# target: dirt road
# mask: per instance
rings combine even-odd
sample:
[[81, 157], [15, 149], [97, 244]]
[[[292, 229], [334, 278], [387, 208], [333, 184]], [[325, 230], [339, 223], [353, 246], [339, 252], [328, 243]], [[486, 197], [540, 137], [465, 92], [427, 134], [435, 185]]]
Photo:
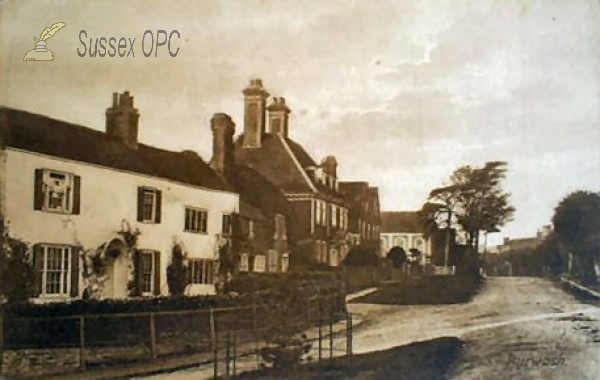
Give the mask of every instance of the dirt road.
[[[460, 357], [447, 375], [448, 379], [533, 379], [596, 380], [600, 378], [600, 308], [580, 302], [548, 281], [535, 278], [489, 278], [480, 293], [470, 302], [465, 304], [430, 306], [396, 306], [364, 304], [349, 304], [349, 310], [363, 322], [354, 329], [354, 353], [363, 353], [376, 351], [443, 336], [455, 336], [466, 342]], [[209, 378], [212, 371], [209, 365], [168, 374], [163, 374], [145, 378], [175, 380]]]
[[458, 336], [466, 343], [464, 352], [448, 378], [457, 379], [600, 379], [600, 309], [592, 305], [582, 303], [545, 280], [534, 278], [490, 278], [480, 293], [468, 304], [441, 306], [387, 306], [360, 304], [350, 304], [350, 311], [359, 315], [366, 322], [355, 330], [354, 345], [356, 353], [374, 351], [440, 336]]

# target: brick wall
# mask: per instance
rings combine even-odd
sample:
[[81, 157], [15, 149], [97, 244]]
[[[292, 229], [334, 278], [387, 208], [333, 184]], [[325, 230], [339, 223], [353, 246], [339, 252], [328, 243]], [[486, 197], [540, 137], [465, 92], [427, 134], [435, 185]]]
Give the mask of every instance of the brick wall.
[[35, 349], [13, 350], [4, 350], [2, 360], [2, 374], [10, 376], [29, 377], [45, 376], [78, 371], [80, 363], [79, 349], [75, 348], [65, 348], [63, 349]]

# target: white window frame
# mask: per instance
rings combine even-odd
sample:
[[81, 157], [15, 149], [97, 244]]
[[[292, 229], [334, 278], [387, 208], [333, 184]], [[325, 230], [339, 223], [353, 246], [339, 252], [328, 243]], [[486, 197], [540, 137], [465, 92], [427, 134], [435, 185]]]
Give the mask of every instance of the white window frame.
[[[195, 285], [213, 285], [215, 280], [215, 261], [210, 259], [190, 258], [188, 263], [189, 267], [190, 279], [190, 284]], [[200, 277], [198, 279], [198, 273]], [[198, 271], [198, 266], [200, 267]]]
[[241, 253], [240, 258], [239, 271], [242, 272], [247, 272], [250, 270], [249, 261], [249, 254], [247, 253]]
[[[71, 267], [72, 261], [71, 256], [73, 253], [73, 247], [66, 245], [42, 244], [42, 279], [40, 296], [52, 298], [61, 297], [70, 297], [71, 285], [71, 273], [72, 269]], [[56, 269], [52, 270], [48, 269], [48, 251], [51, 249], [58, 249], [62, 250], [61, 255], [61, 268], [57, 270]], [[48, 293], [48, 277], [49, 271], [55, 272], [59, 271], [59, 293]]]
[[316, 205], [316, 210], [315, 217], [316, 223], [317, 225], [321, 225], [321, 210], [322, 212], [321, 205], [321, 201], [317, 199], [316, 201], [315, 199]]
[[266, 271], [266, 259], [265, 255], [255, 255], [254, 259], [253, 272], [257, 272], [262, 273]]
[[[141, 192], [142, 190], [142, 197], [141, 204], [142, 202], [141, 211], [142, 215], [141, 216], [142, 219], [141, 222], [146, 223], [156, 223], [157, 205], [157, 189], [146, 187], [142, 187]], [[146, 210], [146, 206], [150, 206], [145, 203], [146, 198], [145, 198], [148, 193], [152, 196], [151, 210], [151, 214], [148, 218], [146, 214], [145, 216]]]
[[332, 204], [331, 207], [332, 219], [332, 225], [333, 227], [337, 227], [338, 223], [337, 218], [337, 209], [336, 205]]
[[272, 273], [275, 272], [279, 272], [278, 253], [276, 250], [268, 250], [267, 255], [267, 266], [268, 272]]
[[287, 272], [289, 268], [289, 253], [285, 253], [281, 255], [281, 272]]
[[[75, 186], [74, 185], [75, 174], [51, 169], [43, 169], [42, 182], [43, 206], [42, 205], [42, 211], [66, 214], [71, 214], [73, 211]], [[53, 175], [57, 175], [64, 176], [64, 186], [66, 193], [63, 199], [61, 207], [50, 207], [50, 191], [53, 185], [50, 183], [57, 180], [50, 177]]]
[[253, 240], [255, 238], [254, 225], [254, 221], [250, 219], [249, 221], [248, 219], [248, 236], [249, 240]]
[[[138, 270], [140, 271], [139, 275], [140, 281], [140, 291], [142, 296], [150, 296], [154, 294], [155, 278], [156, 274], [155, 261], [155, 256], [154, 256], [157, 252], [149, 250], [139, 250], [139, 266]], [[150, 268], [149, 289], [144, 289], [145, 282], [142, 276], [148, 273], [142, 272], [142, 262], [144, 259], [144, 257], [149, 257], [150, 263]]]
[[[222, 235], [227, 236], [231, 236], [233, 231], [233, 218], [232, 214], [228, 213], [223, 213], [222, 216], [222, 228], [221, 226], [222, 231]], [[225, 229], [225, 223], [226, 219], [229, 219], [228, 226], [229, 228], [227, 232]]]
[[200, 208], [189, 206], [185, 206], [184, 211], [184, 232], [194, 233], [199, 234], [208, 234], [208, 210]]

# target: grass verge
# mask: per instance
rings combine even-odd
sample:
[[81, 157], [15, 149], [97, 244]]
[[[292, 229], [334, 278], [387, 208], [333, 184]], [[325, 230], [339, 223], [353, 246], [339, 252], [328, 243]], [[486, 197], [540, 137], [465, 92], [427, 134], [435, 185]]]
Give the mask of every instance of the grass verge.
[[384, 284], [380, 289], [373, 293], [352, 300], [353, 303], [366, 303], [392, 305], [429, 305], [463, 303], [470, 301], [482, 286], [483, 279], [472, 276], [455, 276], [426, 276], [418, 278], [409, 279], [405, 282]]

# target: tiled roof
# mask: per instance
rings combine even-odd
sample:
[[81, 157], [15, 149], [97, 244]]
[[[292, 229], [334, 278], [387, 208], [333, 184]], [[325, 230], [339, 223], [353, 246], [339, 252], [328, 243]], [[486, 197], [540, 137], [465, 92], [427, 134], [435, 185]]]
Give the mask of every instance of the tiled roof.
[[361, 200], [369, 189], [368, 182], [340, 182], [339, 187], [340, 191], [348, 201], [355, 202], [360, 202]]
[[418, 212], [414, 211], [404, 211], [402, 212], [381, 212], [381, 220], [382, 224], [381, 231], [383, 233], [423, 233], [423, 227], [419, 220]]
[[239, 137], [235, 144], [235, 158], [236, 162], [254, 169], [283, 191], [289, 193], [312, 193], [313, 191], [309, 183], [288, 152], [281, 139], [273, 135], [268, 134], [264, 136], [261, 148], [242, 148], [243, 136]]
[[119, 140], [100, 131], [43, 116], [1, 106], [0, 111], [1, 140], [5, 146], [48, 155], [156, 177], [216, 190], [233, 191], [232, 187], [223, 180], [193, 151], [178, 152], [168, 151], [139, 143], [137, 150], [129, 148]]
[[261, 148], [242, 148], [243, 134], [235, 142], [235, 156], [236, 162], [255, 169], [259, 172], [276, 186], [286, 193], [314, 193], [315, 189], [322, 193], [342, 201], [342, 195], [324, 184], [313, 181], [306, 168], [317, 166], [315, 162], [302, 146], [291, 139], [269, 134], [264, 134]]
[[272, 217], [276, 214], [289, 215], [289, 207], [285, 197], [281, 191], [274, 185], [253, 169], [238, 164], [235, 169], [235, 175], [234, 184], [236, 189], [240, 194], [241, 205], [240, 206], [240, 213], [253, 218], [259, 215], [253, 217], [252, 213], [260, 212], [265, 217]]

